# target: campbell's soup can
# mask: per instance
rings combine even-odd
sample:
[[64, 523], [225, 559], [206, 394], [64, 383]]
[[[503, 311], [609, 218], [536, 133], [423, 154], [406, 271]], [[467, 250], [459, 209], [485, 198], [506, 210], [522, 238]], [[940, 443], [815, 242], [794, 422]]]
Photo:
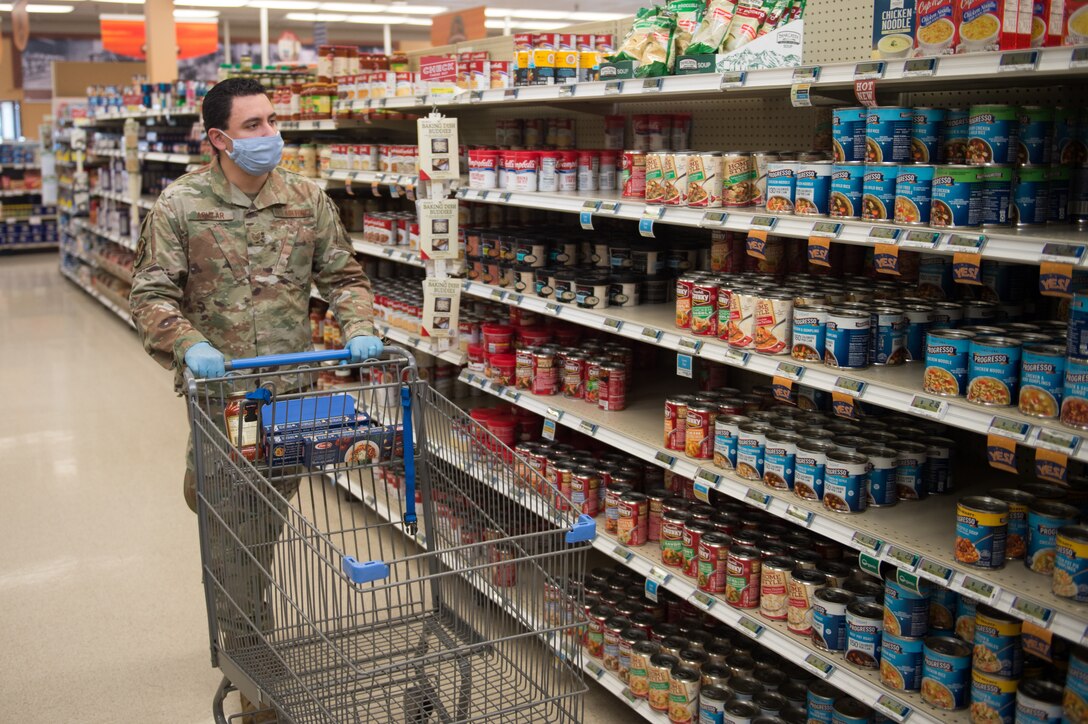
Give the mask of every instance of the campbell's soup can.
[[787, 556], [773, 556], [763, 561], [760, 582], [760, 612], [763, 617], [772, 620], [788, 620], [788, 586], [790, 573], [795, 565], [795, 561]]
[[665, 155], [664, 164], [664, 176], [665, 196], [663, 201], [664, 205], [679, 206], [687, 206], [688, 178], [688, 169], [690, 157], [694, 155], [687, 152], [676, 152]]
[[646, 155], [643, 151], [635, 150], [627, 150], [622, 153], [621, 160], [620, 184], [623, 198], [644, 198], [646, 194]]
[[702, 591], [715, 594], [724, 593], [726, 588], [728, 554], [730, 546], [730, 539], [728, 535], [718, 532], [710, 532], [702, 535], [698, 546], [698, 563], [697, 586]]
[[622, 363], [608, 363], [600, 366], [598, 387], [599, 385], [598, 406], [601, 410], [610, 411], [620, 411], [626, 408], [627, 366]]
[[662, 152], [646, 153], [645, 160], [645, 200], [647, 204], [664, 204], [666, 196], [666, 165], [672, 154]]
[[686, 417], [686, 434], [685, 453], [691, 458], [711, 460], [713, 456], [713, 446], [714, 442], [713, 421], [717, 411], [716, 407], [693, 404], [688, 407]]
[[556, 163], [557, 186], [559, 192], [573, 192], [578, 190], [578, 173], [579, 153], [575, 151], [563, 150], [558, 152], [558, 157]]
[[679, 395], [667, 398], [665, 404], [665, 447], [670, 450], [684, 451], [686, 442], [687, 418], [688, 405], [695, 401], [693, 396], [687, 395]]
[[764, 294], [757, 297], [755, 313], [755, 348], [757, 352], [773, 355], [785, 355], [790, 353], [791, 330], [794, 304], [792, 294]]

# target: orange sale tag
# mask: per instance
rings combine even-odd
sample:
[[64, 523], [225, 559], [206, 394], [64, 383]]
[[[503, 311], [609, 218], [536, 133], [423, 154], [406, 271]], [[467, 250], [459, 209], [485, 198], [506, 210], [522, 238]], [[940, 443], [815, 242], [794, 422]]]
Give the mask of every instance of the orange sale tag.
[[881, 244], [877, 243], [875, 247], [874, 254], [874, 265], [876, 273], [888, 274], [898, 276], [900, 275], [899, 264], [899, 246], [892, 244]]
[[962, 252], [956, 252], [953, 257], [953, 278], [956, 283], [975, 285], [982, 285], [981, 276], [981, 254]]
[[825, 267], [830, 267], [830, 247], [831, 241], [828, 237], [814, 236], [810, 236], [808, 242], [808, 260], [810, 264]]
[[832, 410], [836, 416], [852, 420], [859, 420], [860, 418], [856, 405], [856, 399], [848, 394], [837, 391], [832, 391]]
[[768, 234], [767, 230], [757, 229], [752, 229], [748, 231], [746, 243], [747, 254], [758, 259], [766, 260], [766, 245]]
[[793, 389], [794, 381], [786, 377], [778, 376], [774, 376], [772, 383], [772, 394], [774, 398], [780, 402], [787, 404], [795, 405], [796, 401]]
[[1067, 477], [1068, 455], [1042, 448], [1036, 448], [1035, 463], [1036, 474], [1040, 479], [1065, 485]]
[[1071, 287], [1072, 283], [1072, 264], [1043, 261], [1040, 266], [1039, 289], [1041, 295], [1068, 298], [1072, 297]]
[[990, 466], [997, 469], [1012, 473], [1017, 473], [1016, 458], [1016, 440], [995, 434], [989, 434], [987, 438], [987, 455]]

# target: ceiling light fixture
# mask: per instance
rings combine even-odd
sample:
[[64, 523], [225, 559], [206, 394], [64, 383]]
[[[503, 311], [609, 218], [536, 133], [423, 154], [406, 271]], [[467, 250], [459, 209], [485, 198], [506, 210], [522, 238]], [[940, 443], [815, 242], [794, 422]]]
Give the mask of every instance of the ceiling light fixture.
[[197, 9], [175, 8], [173, 12], [174, 19], [213, 19], [219, 17], [219, 11], [215, 10], [201, 9]]
[[353, 3], [331, 2], [324, 2], [319, 5], [319, 10], [341, 13], [376, 13], [385, 12], [389, 6], [370, 3]]
[[[52, 14], [65, 14], [73, 12], [76, 9], [71, 5], [49, 5], [31, 4], [26, 6], [26, 11], [29, 13]], [[13, 6], [10, 4], [0, 4], [0, 12], [10, 12]]]
[[343, 14], [329, 13], [290, 12], [285, 15], [286, 19], [291, 21], [308, 22], [329, 22], [331, 23], [344, 22], [348, 16]]
[[548, 20], [566, 20], [569, 25], [571, 21], [582, 21], [586, 22], [607, 21], [622, 19], [629, 16], [618, 13], [568, 12], [562, 11], [506, 8], [486, 8], [485, 16], [491, 18], [518, 18]]
[[398, 16], [389, 16], [382, 14], [377, 14], [373, 15], [361, 15], [349, 16], [345, 22], [356, 24], [389, 25], [407, 24], [408, 18]]
[[[557, 30], [570, 25], [566, 22], [525, 20], [511, 19], [510, 24], [511, 28], [530, 30]], [[503, 30], [507, 27], [506, 20], [491, 19], [485, 21], [485, 27], [489, 29], [496, 29]]]
[[239, 8], [249, 6], [249, 0], [175, 0], [175, 6], [201, 7], [216, 8]]
[[410, 5], [401, 2], [393, 2], [388, 7], [388, 11], [399, 14], [410, 15], [432, 15], [446, 12], [448, 8], [444, 6]]
[[319, 3], [303, 0], [251, 0], [247, 7], [256, 8], [263, 8], [273, 10], [302, 11], [317, 9]]

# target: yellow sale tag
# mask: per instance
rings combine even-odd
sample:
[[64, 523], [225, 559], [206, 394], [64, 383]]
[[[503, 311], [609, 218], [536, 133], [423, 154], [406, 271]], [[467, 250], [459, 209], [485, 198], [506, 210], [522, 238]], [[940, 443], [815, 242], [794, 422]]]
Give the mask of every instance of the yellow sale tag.
[[810, 236], [808, 242], [808, 260], [810, 264], [825, 267], [830, 267], [830, 247], [831, 241], [828, 237], [814, 236]]
[[987, 453], [989, 464], [993, 468], [1017, 474], [1016, 457], [1016, 441], [1010, 438], [990, 433], [987, 439]]

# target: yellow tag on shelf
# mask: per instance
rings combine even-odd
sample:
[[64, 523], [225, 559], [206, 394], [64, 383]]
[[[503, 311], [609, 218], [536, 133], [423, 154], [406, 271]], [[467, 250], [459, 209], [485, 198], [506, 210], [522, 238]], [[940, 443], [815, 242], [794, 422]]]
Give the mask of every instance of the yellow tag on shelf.
[[808, 260], [810, 264], [817, 266], [830, 267], [830, 249], [831, 239], [819, 236], [810, 236], [808, 242]]
[[900, 276], [899, 263], [899, 247], [894, 244], [876, 244], [874, 251], [874, 266], [877, 273]]
[[982, 286], [981, 275], [981, 255], [979, 254], [964, 252], [956, 252], [953, 257], [953, 279], [957, 283]]
[[1065, 484], [1067, 476], [1068, 455], [1042, 448], [1036, 448], [1035, 465], [1036, 474], [1040, 479], [1050, 482]]
[[992, 433], [987, 436], [987, 454], [989, 465], [994, 468], [1012, 473], [1017, 473], [1016, 454], [1016, 440]]
[[1039, 290], [1041, 295], [1068, 298], [1072, 296], [1071, 288], [1072, 282], [1072, 264], [1043, 261], [1040, 266], [1039, 283]]
[[768, 234], [767, 230], [757, 229], [750, 229], [747, 236], [746, 245], [747, 254], [761, 260], [766, 260], [766, 255], [765, 251]]

